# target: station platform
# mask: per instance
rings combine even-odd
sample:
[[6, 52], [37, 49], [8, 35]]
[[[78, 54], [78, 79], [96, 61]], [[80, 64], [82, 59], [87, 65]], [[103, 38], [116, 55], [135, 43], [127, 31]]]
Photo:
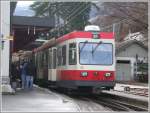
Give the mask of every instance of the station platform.
[[144, 83], [116, 83], [116, 86], [115, 84], [114, 90], [119, 91], [123, 91], [125, 87], [129, 87], [130, 89], [134, 89], [132, 88], [137, 89], [143, 89], [148, 90], [149, 89], [148, 84]]
[[139, 87], [139, 86], [142, 87], [148, 87], [148, 83], [145, 83], [133, 81], [121, 81], [116, 83], [118, 84], [131, 85]]
[[34, 86], [33, 90], [26, 91], [24, 90], [18, 90], [15, 94], [11, 95], [10, 94], [4, 95], [2, 95], [2, 112], [28, 112], [26, 111], [33, 112], [61, 112], [59, 111], [68, 112], [74, 112], [78, 111], [78, 107], [73, 101], [60, 96], [61, 95], [55, 94], [55, 93], [45, 89], [35, 86]]
[[143, 102], [148, 103], [149, 100], [148, 97], [141, 96], [127, 93], [113, 90], [109, 91], [103, 91], [101, 92], [105, 93], [118, 96], [119, 97], [123, 97], [129, 99], [135, 100]]
[[148, 103], [149, 95], [149, 89], [148, 84], [144, 83], [129, 83], [131, 84], [127, 83], [116, 83], [116, 84], [113, 90], [107, 91], [103, 91], [101, 92], [106, 93], [118, 96], [118, 97], [122, 97], [130, 99], [139, 101]]

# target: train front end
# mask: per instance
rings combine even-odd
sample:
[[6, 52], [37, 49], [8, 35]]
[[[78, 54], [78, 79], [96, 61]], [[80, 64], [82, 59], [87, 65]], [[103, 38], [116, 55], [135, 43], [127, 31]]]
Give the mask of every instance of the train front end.
[[[87, 31], [83, 32], [78, 32], [74, 33], [75, 39], [69, 40], [68, 43], [73, 45], [70, 45], [69, 46], [69, 61], [67, 62], [71, 63], [72, 62], [74, 64], [69, 64], [69, 68], [68, 66], [67, 69], [64, 73], [61, 74], [66, 75], [61, 79], [65, 80], [65, 86], [70, 88], [79, 89], [90, 89], [94, 90], [94, 91], [99, 89], [102, 90], [109, 90], [114, 88], [115, 84], [115, 44], [114, 33], [110, 32]], [[72, 47], [71, 49], [70, 46]]]
[[94, 89], [104, 89], [108, 90], [113, 88], [115, 84], [115, 46], [114, 37], [113, 33], [106, 33], [102, 32], [104, 33], [98, 33], [97, 35], [99, 36], [94, 36], [95, 34], [92, 34], [93, 37], [92, 37], [88, 39], [80, 39], [78, 42], [78, 64], [76, 74], [76, 85], [80, 87], [81, 88], [86, 87], [90, 87]]

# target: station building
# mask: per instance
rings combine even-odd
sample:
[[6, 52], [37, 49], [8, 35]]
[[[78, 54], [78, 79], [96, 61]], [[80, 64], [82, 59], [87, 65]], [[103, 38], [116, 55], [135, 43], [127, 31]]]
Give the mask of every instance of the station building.
[[119, 81], [123, 82], [128, 81], [132, 82], [137, 81], [148, 81], [148, 48], [145, 44], [140, 41], [133, 39], [135, 40], [130, 40], [124, 41], [118, 44], [117, 42], [116, 47], [116, 80]]

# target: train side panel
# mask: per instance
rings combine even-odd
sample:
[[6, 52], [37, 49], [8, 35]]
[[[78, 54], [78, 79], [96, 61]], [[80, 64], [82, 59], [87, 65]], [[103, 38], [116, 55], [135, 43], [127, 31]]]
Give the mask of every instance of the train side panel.
[[56, 62], [57, 58], [56, 57], [57, 53], [56, 55], [57, 49], [56, 47], [53, 47], [49, 49], [49, 53], [48, 62], [49, 66], [48, 71], [48, 80], [51, 81], [56, 82]]

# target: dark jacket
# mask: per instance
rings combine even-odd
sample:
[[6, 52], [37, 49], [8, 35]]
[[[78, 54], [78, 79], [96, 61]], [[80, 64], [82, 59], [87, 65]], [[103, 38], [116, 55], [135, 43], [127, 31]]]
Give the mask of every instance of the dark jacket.
[[32, 64], [34, 63], [28, 63], [26, 67], [26, 74], [29, 76], [35, 76], [36, 72], [36, 69], [34, 65]]
[[20, 71], [21, 70], [17, 69], [16, 65], [12, 64], [11, 67], [11, 80], [13, 81], [17, 81], [15, 80], [20, 79]]

